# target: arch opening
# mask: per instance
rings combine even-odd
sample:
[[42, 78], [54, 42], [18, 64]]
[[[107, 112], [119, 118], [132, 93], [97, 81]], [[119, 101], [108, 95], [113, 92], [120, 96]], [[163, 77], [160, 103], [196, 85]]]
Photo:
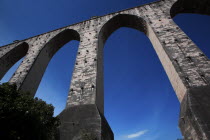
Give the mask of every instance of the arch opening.
[[53, 57], [50, 61], [43, 76], [35, 96], [36, 97], [40, 98], [48, 103], [53, 105], [55, 107], [54, 112], [54, 116], [58, 115], [65, 107], [69, 89], [70, 82], [72, 75], [75, 61], [79, 43], [78, 41], [73, 40], [63, 46]]
[[22, 58], [11, 67], [2, 78], [0, 81], [0, 84], [4, 83], [9, 82], [10, 78], [11, 79], [15, 72], [18, 68], [19, 66], [22, 62], [25, 57]]
[[207, 44], [209, 44], [209, 37], [208, 39], [209, 33], [210, 31], [208, 26], [210, 22], [210, 16], [209, 18], [210, 12], [209, 8], [210, 6], [210, 1], [206, 0], [202, 1], [198, 0], [179, 0], [173, 4], [170, 10], [171, 17], [173, 18], [173, 19], [186, 33], [199, 47], [205, 54], [209, 59], [210, 57], [209, 50], [207, 47], [203, 47]]
[[[104, 24], [99, 33], [98, 38], [98, 46], [97, 50], [98, 56], [97, 60], [102, 63], [103, 63], [103, 51], [104, 45], [109, 36], [115, 31], [121, 27], [128, 27], [136, 29], [147, 34], [147, 28], [146, 23], [143, 19], [139, 17], [134, 15], [124, 14], [119, 14], [110, 19], [109, 21]], [[104, 103], [103, 100], [104, 96], [103, 91], [104, 93], [103, 80], [103, 65], [97, 65], [97, 78], [96, 82], [97, 86], [96, 93], [96, 103], [101, 110], [101, 112], [105, 112], [103, 110]]]
[[[133, 28], [145, 33], [146, 35], [147, 31], [146, 26], [146, 22], [141, 18], [134, 15], [122, 14], [118, 14], [120, 15], [117, 15], [111, 19], [104, 25], [103, 26], [101, 30], [100, 31], [99, 36], [99, 40], [104, 44], [109, 36], [115, 31], [121, 27], [128, 27]], [[100, 46], [102, 45], [101, 43]]]
[[176, 16], [175, 16], [173, 20], [179, 25], [179, 26], [189, 37], [191, 39], [195, 42], [196, 45], [198, 45], [199, 49], [202, 50], [207, 57], [210, 58], [210, 48], [208, 47], [210, 43], [210, 27], [209, 29], [210, 21], [210, 16], [206, 15], [192, 14], [180, 14]]
[[179, 0], [173, 4], [170, 10], [170, 13], [172, 18], [176, 16], [177, 14], [184, 13], [190, 13], [206, 15], [210, 15], [210, 11], [209, 9], [210, 5], [210, 1], [208, 0], [201, 0], [203, 1], [199, 0]]
[[[132, 15], [121, 15], [115, 19], [112, 19], [106, 23], [100, 32], [99, 39], [98, 54], [100, 57], [98, 61], [103, 63], [103, 55], [104, 53], [105, 76], [104, 80], [105, 90], [105, 112], [107, 112], [105, 115], [115, 134], [116, 139], [128, 138], [131, 134], [145, 130], [145, 139], [152, 139], [152, 135], [158, 139], [164, 139], [166, 135], [170, 137], [178, 138], [182, 136], [177, 128], [177, 124], [179, 111], [179, 103], [168, 79], [156, 55], [150, 42], [146, 36], [147, 32], [146, 25], [144, 21]], [[101, 83], [103, 83], [103, 76], [97, 76], [97, 88], [97, 94], [99, 95], [103, 89], [103, 85], [98, 86]], [[103, 66], [98, 67], [98, 73], [103, 74]], [[126, 19], [128, 24], [118, 22], [120, 21], [125, 21]], [[162, 134], [155, 134], [156, 129]], [[159, 109], [155, 104], [162, 106]], [[163, 130], [161, 133], [160, 130], [160, 126], [162, 126], [161, 130]], [[125, 19], [120, 20], [120, 16]], [[139, 32], [133, 29], [141, 31]], [[133, 116], [129, 115], [133, 113]], [[105, 43], [105, 48], [103, 48]]]
[[[54, 37], [48, 42], [46, 44], [42, 49], [35, 60], [35, 61], [24, 81], [20, 88], [26, 90], [24, 91], [28, 91], [34, 96], [41, 80], [44, 73], [51, 59], [59, 49], [65, 45], [67, 43], [73, 40], [80, 41], [80, 36], [78, 32], [74, 30], [70, 29], [68, 29], [63, 31]], [[33, 83], [30, 82], [33, 81]]]
[[[20, 63], [24, 56], [26, 56], [26, 55], [28, 51], [29, 47], [28, 43], [24, 42], [20, 44], [15, 47], [4, 55], [0, 60], [1, 69], [0, 74], [0, 79], [1, 81], [4, 76], [11, 77], [11, 72], [15, 71], [14, 69], [16, 69], [18, 64], [19, 63]], [[11, 69], [12, 69], [8, 75], [6, 73]], [[14, 68], [11, 68], [16, 64], [17, 64]]]

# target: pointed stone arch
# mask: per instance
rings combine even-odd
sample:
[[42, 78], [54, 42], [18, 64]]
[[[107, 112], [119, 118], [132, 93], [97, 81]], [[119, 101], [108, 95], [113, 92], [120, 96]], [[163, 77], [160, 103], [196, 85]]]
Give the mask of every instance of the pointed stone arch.
[[[103, 89], [103, 64], [103, 46], [106, 40], [112, 32], [116, 30], [121, 27], [131, 27], [135, 29], [139, 30], [143, 32], [147, 35], [151, 42], [162, 64], [181, 103], [181, 109], [179, 125], [182, 131], [182, 133], [185, 137], [190, 136], [190, 139], [201, 137], [204, 139], [208, 139], [210, 136], [208, 131], [203, 124], [209, 124], [209, 121], [203, 116], [208, 116], [208, 111], [203, 111], [197, 110], [198, 107], [208, 110], [209, 108], [208, 104], [204, 100], [205, 96], [200, 97], [199, 95], [206, 95], [209, 91], [209, 84], [204, 80], [208, 81], [208, 76], [199, 75], [199, 71], [202, 71], [205, 67], [206, 73], [209, 66], [204, 67], [201, 62], [209, 61], [204, 58], [199, 58], [200, 56], [204, 57], [203, 53], [192, 42], [181, 30], [177, 27], [170, 18], [164, 16], [158, 19], [154, 19], [150, 21], [146, 20], [144, 16], [143, 18], [137, 16], [124, 14], [120, 14], [115, 16], [106, 22], [101, 29], [99, 33], [98, 42], [98, 57], [99, 65], [97, 65], [97, 101], [102, 97]], [[192, 67], [189, 62], [191, 58], [196, 58], [199, 61], [192, 61], [196, 64]], [[205, 123], [201, 123], [196, 120], [197, 117], [201, 120], [205, 120]], [[200, 100], [202, 104], [196, 105]], [[190, 81], [188, 77], [194, 79]], [[97, 102], [99, 107], [101, 102]], [[186, 48], [184, 52], [182, 48]], [[192, 56], [189, 59], [188, 55]], [[192, 52], [193, 49], [196, 52]], [[175, 38], [180, 38], [179, 40]]]
[[[99, 35], [99, 41], [102, 41], [102, 43], [106, 43], [105, 42], [110, 35], [115, 31], [121, 27], [128, 27], [133, 28], [145, 33], [145, 34], [147, 33], [146, 22], [144, 19], [135, 15], [127, 14], [119, 14], [113, 17], [104, 24], [100, 30]], [[101, 45], [99, 42], [99, 46]]]
[[[5, 51], [5, 52], [2, 57], [1, 55], [0, 64], [1, 69], [0, 74], [0, 79], [4, 78], [3, 77], [10, 68], [17, 62], [27, 54], [29, 47], [28, 43], [24, 42], [23, 43], [19, 43], [14, 47], [10, 50], [9, 51]], [[0, 48], [3, 49], [5, 48]]]
[[210, 15], [210, 9], [209, 11], [210, 5], [210, 1], [208, 0], [177, 0], [172, 6], [170, 10], [170, 13], [172, 18], [178, 14], [183, 13], [192, 13], [197, 14]]
[[39, 50], [34, 50], [39, 52], [37, 54], [34, 58], [34, 60], [23, 81], [19, 88], [21, 90], [28, 91], [30, 92], [32, 96], [34, 96], [39, 85], [43, 75], [47, 67], [47, 66], [51, 59], [61, 47], [72, 40], [75, 40], [80, 41], [80, 36], [78, 32], [74, 30], [70, 29], [65, 29], [67, 30], [62, 31], [56, 35], [51, 39]]
[[[103, 91], [104, 93], [103, 80], [103, 51], [104, 45], [106, 41], [111, 34], [118, 29], [122, 27], [126, 27], [133, 28], [145, 34], [147, 34], [147, 28], [146, 21], [142, 18], [135, 15], [127, 14], [118, 14], [110, 19], [103, 25], [98, 34], [98, 47], [97, 45], [98, 50], [97, 61], [98, 61], [97, 70], [97, 78], [96, 82], [97, 86], [96, 93], [96, 100], [97, 104], [99, 107], [100, 108], [104, 108], [104, 99], [103, 101], [104, 96]], [[104, 109], [100, 109], [102, 110]]]

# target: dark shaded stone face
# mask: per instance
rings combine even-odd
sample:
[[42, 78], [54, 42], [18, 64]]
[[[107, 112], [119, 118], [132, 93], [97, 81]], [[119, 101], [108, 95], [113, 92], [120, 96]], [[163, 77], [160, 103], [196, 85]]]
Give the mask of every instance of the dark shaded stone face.
[[163, 0], [125, 10], [99, 17], [94, 17], [89, 20], [85, 21], [39, 35], [1, 47], [0, 48], [0, 78], [4, 75], [12, 65], [20, 59], [25, 56], [23, 61], [9, 82], [17, 84], [19, 90], [28, 91], [34, 96], [47, 66], [53, 56], [63, 45], [72, 40], [78, 40], [80, 43], [77, 56], [65, 110], [61, 113], [60, 117], [63, 122], [60, 128], [60, 135], [62, 140], [69, 138], [74, 140], [81, 139], [82, 129], [88, 129], [86, 136], [96, 135], [98, 139], [110, 140], [113, 139], [113, 135], [103, 115], [104, 109], [103, 76], [103, 47], [106, 40], [114, 31], [121, 27], [128, 27], [136, 29], [144, 33], [150, 40], [167, 74], [179, 100], [181, 102], [180, 127], [185, 139], [202, 140], [206, 140], [210, 139], [210, 134], [209, 121], [210, 115], [209, 111], [210, 73], [210, 61], [205, 55], [179, 27], [175, 24], [171, 18], [179, 13], [196, 13], [210, 15], [210, 2], [207, 0]]
[[209, 113], [210, 108], [210, 104], [209, 99], [210, 101], [210, 94], [209, 96], [210, 91], [210, 87], [197, 87], [189, 89], [189, 90], [186, 95], [182, 101], [181, 106], [180, 118], [179, 123], [180, 128], [186, 140], [200, 140], [200, 139], [204, 140], [208, 140], [210, 137], [210, 133], [208, 133], [210, 126], [210, 121], [209, 116], [210, 118], [210, 111]]
[[96, 105], [81, 105], [79, 106], [69, 107], [64, 110], [59, 116], [61, 120], [61, 125], [59, 129], [59, 133], [60, 137], [61, 140], [86, 140], [84, 139], [90, 140], [88, 139], [95, 140], [114, 140], [114, 136], [112, 131], [103, 115], [99, 111]]

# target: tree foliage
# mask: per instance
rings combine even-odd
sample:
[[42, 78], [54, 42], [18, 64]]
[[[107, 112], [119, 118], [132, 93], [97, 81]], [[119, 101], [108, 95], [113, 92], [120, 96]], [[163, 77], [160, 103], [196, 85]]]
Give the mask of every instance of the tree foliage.
[[56, 130], [59, 125], [59, 120], [57, 117], [53, 117], [54, 109], [53, 105], [49, 105], [45, 102], [40, 99], [31, 97], [29, 93], [25, 93], [17, 91], [15, 85], [11, 85], [7, 83], [0, 85], [0, 139], [3, 140], [53, 140], [56, 132]]

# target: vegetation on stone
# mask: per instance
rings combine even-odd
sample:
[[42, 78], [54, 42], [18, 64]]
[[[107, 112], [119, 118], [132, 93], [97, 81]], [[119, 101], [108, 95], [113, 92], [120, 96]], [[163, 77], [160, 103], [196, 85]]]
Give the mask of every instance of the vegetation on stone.
[[53, 117], [54, 109], [54, 108], [50, 103], [50, 105], [40, 99], [31, 97], [29, 93], [27, 93], [21, 92], [16, 90], [16, 85], [11, 85], [7, 83], [3, 83], [5, 84], [0, 85], [0, 139], [3, 140], [53, 140], [60, 122], [58, 118], [59, 117]]

